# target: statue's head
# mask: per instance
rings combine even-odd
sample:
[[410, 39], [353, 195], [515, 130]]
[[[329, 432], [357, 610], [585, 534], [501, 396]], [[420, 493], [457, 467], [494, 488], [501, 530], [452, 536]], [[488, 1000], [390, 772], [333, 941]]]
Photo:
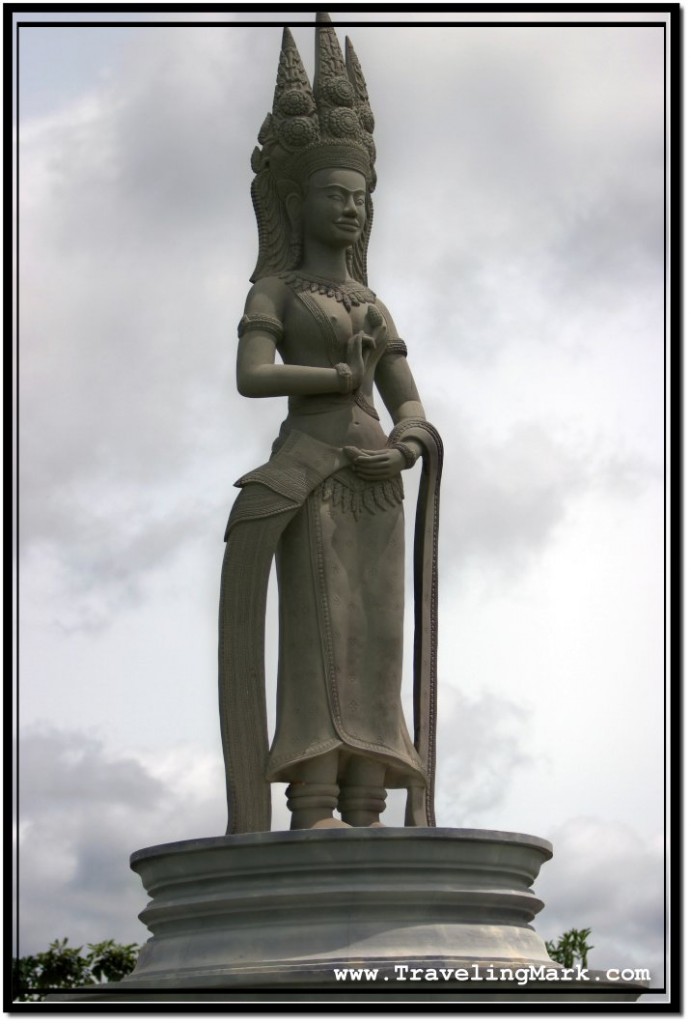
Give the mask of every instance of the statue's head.
[[367, 222], [367, 183], [363, 174], [355, 170], [344, 168], [323, 168], [311, 174], [298, 191], [288, 194], [285, 203], [293, 234], [306, 238], [311, 238], [329, 247], [347, 249], [357, 244], [361, 238]]
[[[372, 137], [374, 123], [362, 72], [350, 40], [346, 40], [345, 61], [328, 15], [320, 14], [316, 34], [315, 85], [310, 86], [290, 30], [284, 29], [272, 114], [268, 114], [259, 132], [260, 147], [256, 147], [251, 157], [255, 178], [252, 185], [252, 196], [259, 229], [259, 256], [252, 280], [299, 266], [305, 231], [319, 232], [327, 221], [332, 225], [327, 231], [332, 244], [346, 243], [350, 273], [366, 284], [366, 253], [372, 218], [371, 193], [376, 185], [374, 143]], [[334, 219], [334, 211], [342, 204], [342, 212]]]

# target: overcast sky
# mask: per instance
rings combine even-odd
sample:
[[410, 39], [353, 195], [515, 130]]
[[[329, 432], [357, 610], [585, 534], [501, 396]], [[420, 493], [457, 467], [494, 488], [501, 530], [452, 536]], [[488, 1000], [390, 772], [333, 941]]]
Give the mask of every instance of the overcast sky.
[[[535, 887], [547, 905], [536, 924], [545, 939], [571, 927], [591, 927], [597, 965], [647, 967], [662, 981], [664, 813], [664, 30], [656, 25], [576, 25], [496, 25], [421, 26], [407, 13], [397, 27], [373, 27], [379, 16], [333, 8], [333, 22], [362, 21], [349, 31], [361, 61], [377, 123], [378, 175], [369, 282], [393, 313], [430, 419], [446, 442], [441, 529], [438, 824], [533, 833], [553, 841], [556, 853]], [[223, 833], [225, 800], [216, 693], [216, 619], [224, 528], [238, 476], [265, 461], [286, 401], [241, 399], [234, 383], [236, 332], [257, 251], [249, 158], [272, 98], [281, 28], [243, 25], [258, 15], [225, 14], [221, 28], [194, 13], [198, 26], [133, 27], [41, 27], [42, 14], [20, 32], [20, 559], [21, 951], [28, 954], [67, 934], [72, 942], [144, 941], [148, 932], [136, 919], [147, 898], [127, 859], [138, 847]], [[262, 18], [291, 24], [309, 73], [313, 68], [312, 13]], [[288, 825], [281, 787], [274, 787], [274, 829]], [[274, 594], [269, 607], [269, 667], [276, 654]], [[393, 798], [388, 822], [401, 824], [401, 801]], [[412, 526], [415, 473], [406, 478]], [[412, 668], [404, 681], [409, 711]]]

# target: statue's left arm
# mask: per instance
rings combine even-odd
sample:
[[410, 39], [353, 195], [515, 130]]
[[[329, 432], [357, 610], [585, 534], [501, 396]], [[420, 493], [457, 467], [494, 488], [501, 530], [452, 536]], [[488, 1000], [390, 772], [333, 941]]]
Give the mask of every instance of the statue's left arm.
[[[389, 341], [376, 367], [375, 383], [395, 426], [405, 420], [426, 420], [425, 412], [408, 362], [405, 344], [399, 339], [389, 313], [385, 309]], [[371, 479], [387, 479], [412, 466], [422, 454], [424, 448], [417, 439], [411, 438], [402, 443], [398, 442], [378, 452], [361, 452], [356, 455], [356, 449], [351, 449], [352, 467], [361, 477]]]

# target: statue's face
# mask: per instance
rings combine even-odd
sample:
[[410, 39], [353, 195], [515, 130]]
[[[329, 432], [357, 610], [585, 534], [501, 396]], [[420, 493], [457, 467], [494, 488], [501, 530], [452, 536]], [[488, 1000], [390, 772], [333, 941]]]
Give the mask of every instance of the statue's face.
[[364, 228], [366, 219], [366, 184], [364, 176], [360, 172], [341, 168], [319, 170], [310, 176], [302, 203], [302, 223], [305, 236], [328, 245], [339, 247], [347, 247], [358, 241]]

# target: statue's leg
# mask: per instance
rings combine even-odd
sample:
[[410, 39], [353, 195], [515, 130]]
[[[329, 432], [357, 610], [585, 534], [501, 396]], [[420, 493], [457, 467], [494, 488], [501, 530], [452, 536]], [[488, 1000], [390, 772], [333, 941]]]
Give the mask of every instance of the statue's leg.
[[353, 756], [348, 765], [340, 789], [338, 808], [341, 813], [342, 820], [355, 827], [363, 827], [380, 826], [379, 815], [384, 811], [386, 804], [386, 791], [383, 784], [386, 770], [383, 764], [363, 757]]
[[288, 807], [292, 812], [290, 829], [330, 828], [349, 827], [332, 816], [338, 801], [337, 773], [338, 769], [338, 751], [334, 750], [326, 754], [309, 760], [295, 766], [295, 777], [287, 789]]

